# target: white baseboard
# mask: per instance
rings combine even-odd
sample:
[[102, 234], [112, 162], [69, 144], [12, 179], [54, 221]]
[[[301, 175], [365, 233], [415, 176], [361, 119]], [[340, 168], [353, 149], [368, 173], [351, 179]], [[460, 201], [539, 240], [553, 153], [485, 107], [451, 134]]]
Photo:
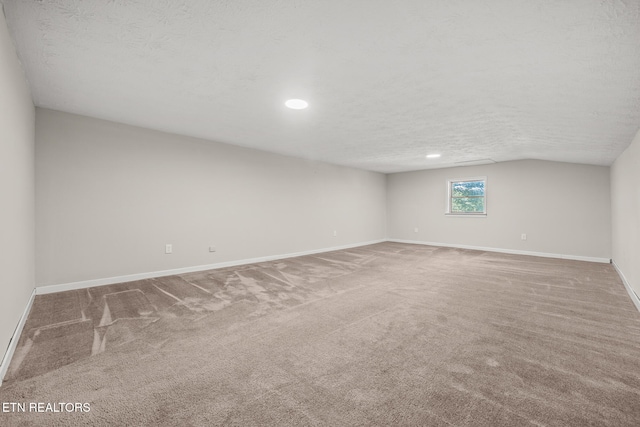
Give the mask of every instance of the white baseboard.
[[429, 242], [398, 239], [389, 239], [386, 241], [401, 243], [417, 244], [422, 245], [447, 247], [494, 252], [522, 255], [536, 256], [540, 257], [566, 259], [602, 263], [609, 263], [612, 261], [607, 258], [591, 257], [572, 255], [559, 254], [538, 252], [507, 249], [476, 246]]
[[60, 284], [40, 286], [36, 287], [35, 291], [37, 295], [53, 293], [132, 281], [187, 273], [256, 263], [340, 250], [369, 245], [387, 241], [392, 242], [448, 247], [506, 253], [513, 254], [545, 257], [604, 263], [609, 263], [610, 259], [602, 258], [546, 253], [475, 246], [396, 239], [381, 239], [371, 241], [314, 250], [231, 261], [174, 269], [96, 279]]
[[4, 356], [0, 365], [0, 386], [7, 372], [12, 358], [17, 346], [18, 342], [32, 306], [36, 295], [36, 291], [34, 289], [27, 304], [18, 324], [13, 334], [6, 352]]
[[616, 270], [620, 277], [630, 297], [636, 308], [640, 311], [640, 298], [635, 292], [630, 285], [628, 281], [623, 273], [620, 269], [618, 265], [612, 259], [612, 264]]
[[127, 282], [151, 278], [167, 276], [229, 267], [295, 257], [347, 249], [379, 243], [387, 241], [384, 239], [320, 249], [277, 255], [238, 260], [205, 265], [158, 271], [145, 273], [141, 273], [98, 279], [88, 280], [62, 284], [39, 286], [35, 289], [36, 294], [40, 295], [105, 285]]

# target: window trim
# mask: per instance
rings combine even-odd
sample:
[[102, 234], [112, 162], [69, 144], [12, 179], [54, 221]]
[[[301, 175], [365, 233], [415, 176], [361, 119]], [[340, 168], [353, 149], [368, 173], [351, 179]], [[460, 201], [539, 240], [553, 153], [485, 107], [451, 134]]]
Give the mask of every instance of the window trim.
[[[445, 215], [451, 217], [487, 217], [487, 193], [488, 183], [487, 176], [477, 176], [475, 177], [469, 177], [453, 179], [447, 179], [447, 190], [446, 195], [447, 197], [445, 207], [446, 205]], [[470, 181], [484, 181], [485, 192], [484, 196], [484, 208], [483, 212], [451, 212], [452, 188], [452, 183], [459, 182], [467, 182]]]

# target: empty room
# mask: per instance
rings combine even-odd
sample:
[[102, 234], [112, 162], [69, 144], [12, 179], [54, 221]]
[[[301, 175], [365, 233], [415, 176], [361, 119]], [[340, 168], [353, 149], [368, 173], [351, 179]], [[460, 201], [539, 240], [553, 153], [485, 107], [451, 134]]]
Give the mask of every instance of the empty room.
[[17, 426], [636, 426], [640, 423], [640, 0], [325, 1], [97, 0], [0, 0], [0, 426]]

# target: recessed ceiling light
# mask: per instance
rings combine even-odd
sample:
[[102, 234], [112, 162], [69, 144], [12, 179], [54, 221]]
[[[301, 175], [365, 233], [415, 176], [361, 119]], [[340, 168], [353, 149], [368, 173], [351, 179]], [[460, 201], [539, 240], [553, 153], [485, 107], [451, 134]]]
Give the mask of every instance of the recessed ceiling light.
[[285, 102], [285, 104], [288, 108], [295, 109], [304, 109], [308, 107], [308, 103], [305, 101], [301, 99], [290, 99]]
[[442, 155], [440, 154], [430, 154], [425, 157], [431, 159], [435, 158], [438, 158]]

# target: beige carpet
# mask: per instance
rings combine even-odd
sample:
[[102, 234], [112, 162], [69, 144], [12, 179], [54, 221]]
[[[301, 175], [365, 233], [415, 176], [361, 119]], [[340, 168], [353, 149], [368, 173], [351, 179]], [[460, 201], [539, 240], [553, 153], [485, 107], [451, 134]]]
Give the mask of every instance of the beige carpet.
[[[353, 249], [244, 266], [60, 293], [37, 297], [0, 394], [0, 403], [25, 403], [27, 412], [0, 412], [0, 425], [254, 425], [302, 426], [403, 425], [438, 426], [640, 426], [640, 316], [611, 265], [414, 245], [386, 243]], [[90, 403], [90, 412], [29, 412], [29, 403]]]

